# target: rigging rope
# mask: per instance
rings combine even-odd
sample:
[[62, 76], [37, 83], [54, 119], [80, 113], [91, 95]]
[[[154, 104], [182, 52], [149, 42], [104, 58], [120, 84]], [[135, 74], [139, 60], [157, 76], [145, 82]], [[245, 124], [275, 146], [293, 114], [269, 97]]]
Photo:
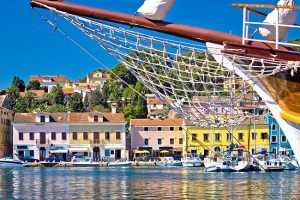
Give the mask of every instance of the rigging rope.
[[[128, 84], [122, 79], [118, 76], [110, 69], [103, 63], [100, 61], [93, 55], [89, 52], [73, 39], [59, 28], [53, 23], [48, 19], [42, 15], [38, 12], [37, 12], [43, 19], [57, 30], [63, 35], [77, 46], [85, 53], [93, 59], [102, 66], [104, 67], [117, 77], [125, 84], [132, 89], [139, 95], [143, 98], [146, 99], [144, 96], [137, 91], [130, 85]], [[285, 192], [288, 196], [288, 194], [282, 186], [280, 185], [281, 190]], [[109, 50], [111, 49], [107, 47], [107, 49], [110, 53], [114, 55], [114, 53]], [[185, 132], [191, 135], [191, 133], [186, 128]], [[270, 178], [274, 181], [276, 180], [269, 174]], [[263, 192], [264, 194], [266, 193], [257, 186], [257, 188]], [[200, 145], [204, 145], [206, 148], [207, 146], [199, 141], [200, 143]], [[239, 142], [233, 135], [231, 132], [230, 132], [232, 136], [233, 137]], [[209, 69], [206, 73], [210, 73]], [[136, 76], [138, 76], [137, 74], [133, 72]], [[208, 148], [208, 149], [213, 152], [210, 148]], [[277, 71], [279, 68], [280, 67], [277, 67]], [[182, 70], [178, 69], [179, 72]], [[270, 74], [271, 73], [267, 71], [267, 73], [268, 73]], [[124, 63], [122, 60], [121, 62], [124, 64]], [[272, 74], [275, 72], [273, 71], [271, 74]], [[289, 195], [288, 197], [291, 199], [291, 198]], [[164, 53], [165, 49], [164, 50], [162, 53]], [[287, 70], [286, 68], [283, 70]], [[52, 9], [51, 9], [52, 11], [54, 10]], [[138, 59], [138, 58], [139, 57], [135, 58]], [[216, 73], [215, 76], [217, 76]], [[233, 126], [232, 123], [231, 126]], [[122, 52], [117, 52], [120, 53]], [[208, 61], [207, 59], [206, 61]], [[166, 64], [165, 62], [164, 64]], [[172, 91], [174, 91], [173, 89]], [[213, 103], [215, 103], [214, 101]], [[273, 198], [272, 196], [271, 198]], [[281, 67], [281, 64], [280, 65]], [[288, 66], [287, 67], [288, 69]]]

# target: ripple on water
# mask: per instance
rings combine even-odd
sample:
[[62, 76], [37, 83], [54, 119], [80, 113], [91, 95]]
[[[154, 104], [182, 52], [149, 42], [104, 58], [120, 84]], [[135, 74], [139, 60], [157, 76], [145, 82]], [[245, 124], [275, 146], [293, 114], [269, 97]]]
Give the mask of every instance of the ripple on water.
[[56, 168], [32, 168], [10, 169], [0, 169], [0, 199], [103, 199], [207, 199], [286, 199], [299, 197], [300, 175], [299, 171], [290, 172], [266, 173], [204, 173], [202, 169], [196, 168], [181, 168], [146, 167], [142, 168]]

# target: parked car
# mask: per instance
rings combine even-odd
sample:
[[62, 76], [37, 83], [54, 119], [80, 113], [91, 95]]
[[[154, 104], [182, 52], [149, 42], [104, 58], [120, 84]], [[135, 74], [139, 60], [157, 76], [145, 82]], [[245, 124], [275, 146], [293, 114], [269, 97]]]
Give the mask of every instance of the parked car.
[[36, 162], [34, 161], [39, 162], [39, 159], [37, 159], [27, 156], [29, 157], [22, 157], [19, 159], [25, 162]]
[[51, 155], [44, 160], [47, 162], [60, 162], [64, 160], [60, 157], [55, 155]]
[[84, 155], [80, 154], [75, 154], [72, 158], [72, 160], [70, 161], [75, 162], [82, 162], [86, 161], [86, 157]]
[[161, 159], [160, 158], [153, 155], [147, 155], [143, 157], [142, 157], [140, 161], [146, 161], [144, 162], [155, 161], [161, 161]]

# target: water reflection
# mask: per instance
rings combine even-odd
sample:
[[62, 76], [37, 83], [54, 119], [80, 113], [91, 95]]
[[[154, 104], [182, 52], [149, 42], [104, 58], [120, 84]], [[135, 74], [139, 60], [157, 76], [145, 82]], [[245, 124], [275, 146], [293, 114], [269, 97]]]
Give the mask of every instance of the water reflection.
[[157, 167], [155, 168], [127, 168], [123, 169], [111, 168], [90, 169], [86, 168], [33, 168], [11, 169], [0, 169], [0, 199], [88, 199], [191, 199], [288, 199], [292, 198], [296, 199], [300, 198], [300, 171], [291, 172], [265, 173], [203, 173], [203, 170], [194, 168], [169, 168]]

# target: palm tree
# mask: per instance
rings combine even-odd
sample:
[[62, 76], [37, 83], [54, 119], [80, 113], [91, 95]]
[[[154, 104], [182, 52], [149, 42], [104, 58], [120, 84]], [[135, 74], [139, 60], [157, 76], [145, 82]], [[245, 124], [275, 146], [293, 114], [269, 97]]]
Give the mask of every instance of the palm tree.
[[24, 98], [25, 98], [25, 103], [26, 101], [27, 108], [32, 108], [34, 106], [34, 102], [36, 95], [36, 94], [30, 91], [27, 91]]

